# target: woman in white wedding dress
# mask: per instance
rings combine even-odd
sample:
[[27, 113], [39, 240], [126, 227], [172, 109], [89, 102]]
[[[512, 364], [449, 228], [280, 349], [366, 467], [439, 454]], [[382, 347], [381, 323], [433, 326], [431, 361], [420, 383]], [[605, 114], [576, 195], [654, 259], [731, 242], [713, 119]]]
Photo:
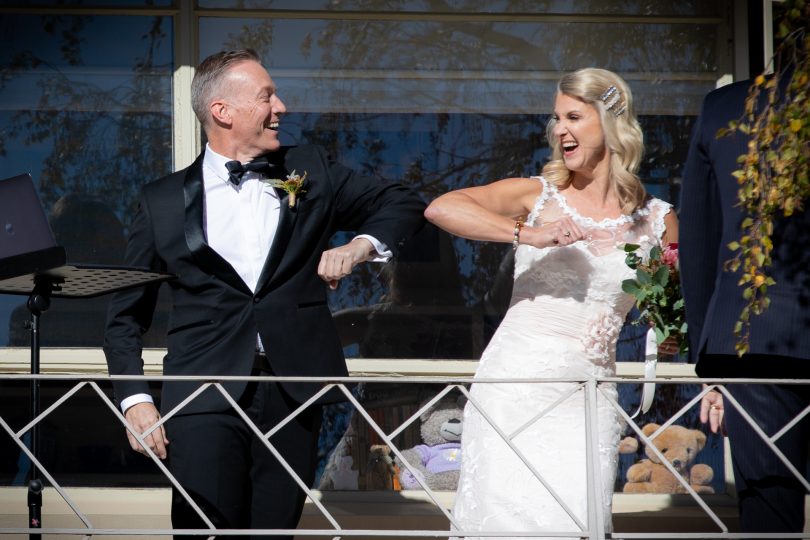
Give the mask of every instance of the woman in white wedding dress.
[[[485, 186], [462, 189], [438, 197], [425, 212], [428, 220], [451, 233], [470, 239], [512, 243], [516, 251], [513, 293], [509, 309], [483, 355], [475, 379], [585, 379], [615, 375], [615, 347], [619, 331], [635, 299], [622, 291], [621, 282], [635, 274], [624, 262], [623, 243], [639, 244], [646, 253], [655, 245], [677, 241], [677, 220], [670, 204], [648, 196], [636, 173], [643, 151], [643, 136], [633, 111], [632, 97], [626, 82], [610, 71], [588, 68], [564, 76], [558, 84], [553, 116], [547, 131], [553, 154], [541, 177], [504, 179]], [[599, 529], [611, 531], [611, 500], [617, 465], [617, 449], [622, 425], [619, 415], [602, 393], [617, 399], [615, 384], [600, 384], [595, 406], [588, 405], [586, 388], [573, 382], [487, 383], [482, 380], [472, 385], [471, 398], [465, 408], [461, 474], [453, 514], [455, 531], [473, 534], [477, 532], [554, 533]], [[598, 435], [593, 471], [587, 469], [586, 409], [594, 412]], [[594, 482], [599, 496], [589, 515], [587, 482]], [[518, 452], [513, 451], [503, 438], [509, 439]]]

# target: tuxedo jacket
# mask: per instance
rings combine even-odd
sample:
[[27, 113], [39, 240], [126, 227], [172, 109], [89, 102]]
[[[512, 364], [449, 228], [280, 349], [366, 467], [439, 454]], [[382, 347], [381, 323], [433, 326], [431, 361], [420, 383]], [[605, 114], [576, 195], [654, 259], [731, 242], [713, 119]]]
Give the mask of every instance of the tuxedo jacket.
[[[172, 305], [163, 370], [164, 375], [248, 376], [253, 368], [258, 333], [275, 376], [347, 376], [347, 371], [340, 341], [327, 304], [327, 285], [317, 276], [317, 266], [334, 232], [344, 230], [371, 235], [387, 245], [394, 255], [422, 225], [424, 204], [416, 193], [406, 187], [359, 175], [331, 160], [322, 148], [315, 146], [292, 146], [270, 154], [269, 178], [285, 178], [290, 171], [306, 172], [305, 193], [298, 195], [294, 208], [289, 207], [287, 194], [279, 189], [280, 213], [277, 231], [254, 293], [241, 279], [233, 267], [207, 244], [203, 226], [204, 196], [201, 154], [191, 166], [146, 185], [142, 190], [138, 212], [132, 225], [125, 260], [126, 265], [172, 273], [177, 277], [169, 282]], [[110, 375], [143, 375], [141, 335], [149, 328], [157, 298], [158, 286], [147, 286], [118, 293], [111, 299], [104, 345]], [[164, 382], [160, 409], [168, 411], [202, 384], [197, 382]], [[219, 393], [210, 388], [184, 408], [181, 414], [225, 410], [230, 406]], [[149, 393], [146, 381], [115, 381], [114, 390], [118, 400], [137, 393]], [[284, 388], [299, 402], [309, 398], [320, 385], [289, 383]], [[238, 401], [247, 382], [225, 382], [226, 390]]]
[[[732, 331], [745, 303], [739, 283], [742, 273], [725, 271], [722, 265], [734, 255], [727, 245], [741, 238], [741, 224], [745, 216], [737, 204], [738, 183], [732, 172], [740, 168], [737, 158], [748, 151], [749, 137], [739, 133], [717, 139], [717, 131], [742, 115], [750, 81], [743, 81], [714, 90], [706, 96], [694, 129], [683, 175], [680, 210], [680, 261], [683, 293], [685, 297], [691, 360], [698, 361], [698, 374], [707, 367], [700, 358], [715, 355], [735, 355], [736, 337]], [[792, 365], [802, 370], [810, 366], [810, 320], [810, 216], [807, 209], [788, 218], [777, 219], [773, 234], [773, 266], [768, 270], [777, 283], [766, 291], [772, 303], [762, 315], [751, 315], [750, 357], [761, 355], [806, 360]], [[743, 376], [802, 377], [801, 372], [777, 373], [776, 364], [759, 361]], [[734, 373], [716, 373], [712, 375], [734, 376]], [[730, 366], [745, 365], [739, 359]]]

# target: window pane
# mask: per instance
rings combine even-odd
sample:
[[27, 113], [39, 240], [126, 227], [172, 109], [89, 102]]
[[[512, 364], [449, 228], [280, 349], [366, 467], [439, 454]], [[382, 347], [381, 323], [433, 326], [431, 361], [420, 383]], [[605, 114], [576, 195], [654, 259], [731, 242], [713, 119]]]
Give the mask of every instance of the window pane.
[[[441, 10], [445, 13], [536, 14], [579, 14], [622, 15], [717, 16], [719, 11], [717, 3], [688, 0], [677, 2], [664, 2], [653, 0], [645, 2], [628, 2], [624, 0], [589, 0], [574, 2], [567, 0], [458, 0], [442, 3]], [[338, 2], [331, 0], [311, 0], [305, 3], [298, 0], [198, 0], [199, 8], [262, 9], [280, 9], [310, 11], [320, 10], [349, 12], [356, 11], [372, 11], [387, 14], [393, 13], [426, 12], [437, 11], [436, 2], [429, 0], [342, 0]]]
[[[85, 8], [108, 7], [118, 8], [135, 7], [169, 7], [174, 5], [174, 0], [61, 0], [58, 4], [59, 8], [71, 6]], [[52, 0], [0, 0], [0, 6], [5, 7], [14, 7], [25, 8], [38, 6], [49, 7], [54, 7], [55, 2]]]
[[703, 95], [714, 86], [718, 71], [717, 28], [714, 24], [540, 23], [288, 19], [237, 19], [201, 18], [199, 31], [208, 38], [201, 45], [202, 58], [222, 48], [252, 47], [260, 52], [290, 109], [300, 111], [400, 111], [540, 113], [549, 111], [558, 74], [588, 65], [607, 67], [623, 74], [634, 89], [640, 114], [696, 114]]
[[[450, 189], [486, 183], [498, 178], [538, 174], [548, 153], [545, 128], [559, 74], [589, 64], [620, 71], [632, 87], [645, 132], [647, 151], [641, 175], [652, 194], [675, 203], [681, 165], [685, 157], [693, 117], [728, 59], [718, 37], [725, 31], [720, 23], [683, 24], [474, 22], [447, 21], [437, 16], [436, 20], [244, 19], [203, 17], [200, 21], [201, 58], [223, 48], [253, 47], [260, 52], [290, 112], [281, 121], [284, 144], [315, 142], [325, 146], [344, 163], [361, 171], [408, 182], [430, 200]], [[511, 288], [510, 249], [507, 245], [470, 242], [429, 229], [413, 245], [418, 250], [382, 270], [371, 264], [356, 271], [330, 299], [349, 355], [377, 357], [477, 358], [502, 315]]]
[[[709, 18], [688, 24], [655, 20], [546, 19], [505, 21], [494, 13], [572, 12], [568, 2], [452, 2], [455, 18], [426, 13], [408, 19], [408, 11], [428, 11], [427, 2], [357, 2], [316, 7], [327, 11], [365, 9], [382, 11], [387, 16], [354, 18], [309, 18], [287, 13], [271, 19], [257, 11], [254, 18], [200, 18], [201, 58], [224, 48], [254, 47], [261, 54], [290, 112], [281, 120], [283, 144], [320, 143], [345, 164], [360, 171], [410, 183], [429, 201], [450, 189], [483, 184], [502, 177], [538, 175], [548, 154], [545, 129], [559, 75], [583, 66], [605, 67], [621, 73], [632, 87], [645, 136], [646, 153], [640, 174], [651, 194], [676, 203], [678, 180], [694, 119], [703, 97], [729, 65], [726, 24], [718, 3], [633, 5], [619, 1], [578, 6], [576, 15], [630, 14], [703, 16]], [[385, 266], [361, 265], [329, 299], [348, 356], [372, 358], [478, 358], [505, 313], [512, 287], [512, 252], [509, 245], [466, 241], [427, 226], [397, 260]], [[321, 443], [322, 489], [337, 485], [331, 473], [350, 456], [331, 449], [353, 448], [351, 487], [375, 489], [367, 464], [377, 462], [369, 451], [379, 441], [357, 416], [336, 407], [328, 409]], [[390, 428], [417, 409], [421, 397], [410, 394], [413, 388], [371, 388], [363, 398], [373, 417]], [[695, 386], [660, 395], [648, 422], [667, 418], [696, 394]], [[625, 361], [643, 360], [643, 332], [627, 324], [616, 356]], [[716, 490], [723, 490], [721, 448], [713, 443], [706, 459], [718, 461]], [[620, 402], [629, 411], [639, 399], [638, 385], [626, 385]], [[302, 9], [279, 1], [252, 7]], [[407, 431], [399, 443], [406, 447], [420, 440]], [[622, 472], [639, 456], [622, 457]], [[467, 14], [492, 10], [492, 20]], [[205, 0], [205, 7], [227, 7], [227, 3]], [[350, 238], [348, 233], [334, 239], [338, 243]], [[698, 425], [690, 415], [689, 426]]]
[[[0, 53], [0, 104], [0, 169], [3, 177], [29, 171], [39, 186], [40, 195], [58, 242], [66, 248], [69, 262], [112, 264], [121, 263], [127, 228], [134, 212], [139, 185], [172, 171], [172, 25], [169, 17], [67, 16], [3, 16]], [[55, 300], [43, 321], [42, 344], [48, 346], [100, 346], [108, 297], [89, 300]], [[28, 317], [23, 297], [0, 297], [0, 342], [26, 346], [29, 337], [22, 324]]]

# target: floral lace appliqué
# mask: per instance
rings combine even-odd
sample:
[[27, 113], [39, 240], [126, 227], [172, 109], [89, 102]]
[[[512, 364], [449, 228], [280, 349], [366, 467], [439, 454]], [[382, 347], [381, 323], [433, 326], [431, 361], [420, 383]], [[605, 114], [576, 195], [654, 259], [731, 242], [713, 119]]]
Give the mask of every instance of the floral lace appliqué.
[[582, 338], [582, 342], [588, 355], [593, 359], [595, 363], [605, 365], [610, 359], [610, 352], [613, 348], [622, 326], [623, 320], [613, 309], [599, 312], [593, 317], [587, 321], [586, 326], [589, 330]]

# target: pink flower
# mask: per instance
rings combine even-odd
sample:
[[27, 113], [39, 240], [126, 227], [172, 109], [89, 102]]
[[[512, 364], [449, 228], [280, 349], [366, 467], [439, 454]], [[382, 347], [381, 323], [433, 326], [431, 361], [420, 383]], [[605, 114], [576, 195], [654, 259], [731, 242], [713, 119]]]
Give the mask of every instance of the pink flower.
[[669, 243], [663, 250], [661, 259], [665, 264], [671, 268], [676, 269], [678, 268], [678, 260], [679, 256], [678, 251], [678, 243]]

